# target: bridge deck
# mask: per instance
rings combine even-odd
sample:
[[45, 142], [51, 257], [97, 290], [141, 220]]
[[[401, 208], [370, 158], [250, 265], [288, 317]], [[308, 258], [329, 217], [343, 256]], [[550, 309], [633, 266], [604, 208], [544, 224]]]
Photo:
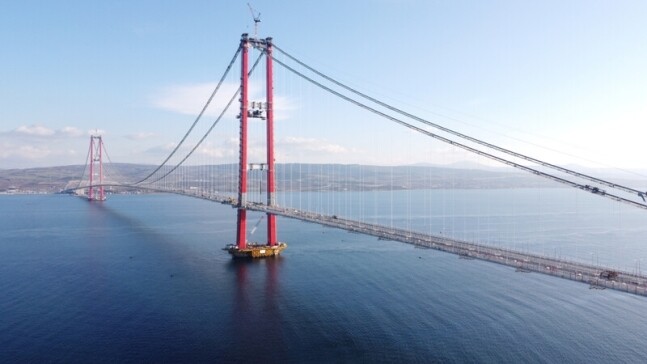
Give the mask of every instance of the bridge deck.
[[[635, 274], [606, 267], [565, 260], [529, 253], [521, 252], [503, 248], [489, 246], [442, 236], [416, 232], [346, 219], [283, 207], [253, 203], [249, 203], [244, 207], [248, 210], [268, 213], [373, 236], [386, 240], [391, 240], [442, 251], [458, 255], [463, 258], [483, 260], [513, 267], [522, 272], [536, 272], [589, 284], [591, 288], [608, 288], [627, 292], [647, 297], [647, 276]], [[162, 192], [171, 193], [194, 197], [229, 205], [236, 208], [238, 204], [236, 200], [226, 196], [198, 193], [190, 190], [156, 190]], [[118, 187], [128, 187], [122, 185]]]
[[415, 232], [330, 216], [274, 206], [270, 207], [262, 204], [250, 204], [245, 208], [255, 211], [272, 213], [277, 215], [374, 236], [381, 239], [397, 241], [438, 250], [458, 255], [468, 259], [477, 259], [496, 263], [516, 268], [519, 272], [536, 272], [589, 284], [591, 288], [608, 288], [627, 292], [647, 297], [647, 277], [602, 266], [591, 265], [578, 262], [570, 261], [479, 244], [446, 237]]

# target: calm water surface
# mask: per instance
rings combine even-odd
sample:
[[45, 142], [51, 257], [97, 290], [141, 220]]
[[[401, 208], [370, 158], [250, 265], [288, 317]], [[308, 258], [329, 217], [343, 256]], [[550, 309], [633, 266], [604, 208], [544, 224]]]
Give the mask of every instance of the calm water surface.
[[[296, 362], [567, 362], [572, 363], [647, 362], [647, 299], [619, 292], [591, 290], [585, 285], [536, 274], [517, 274], [512, 269], [485, 262], [462, 260], [452, 255], [280, 218], [279, 235], [290, 246], [279, 259], [235, 263], [220, 249], [234, 238], [235, 210], [205, 201], [167, 195], [111, 196], [106, 203], [92, 203], [70, 196], [0, 196], [0, 362]], [[580, 241], [588, 249], [595, 243]], [[264, 237], [263, 228], [255, 236]], [[568, 239], [583, 239], [586, 234]], [[253, 224], [259, 215], [252, 215]]]

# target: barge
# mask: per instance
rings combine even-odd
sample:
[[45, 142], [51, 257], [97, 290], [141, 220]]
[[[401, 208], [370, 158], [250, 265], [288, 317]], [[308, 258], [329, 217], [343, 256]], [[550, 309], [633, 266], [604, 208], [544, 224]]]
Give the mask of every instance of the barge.
[[287, 247], [287, 243], [279, 243], [273, 246], [267, 245], [263, 245], [255, 243], [249, 243], [245, 249], [239, 249], [237, 245], [233, 244], [229, 244], [222, 250], [226, 250], [234, 258], [260, 258], [277, 256]]

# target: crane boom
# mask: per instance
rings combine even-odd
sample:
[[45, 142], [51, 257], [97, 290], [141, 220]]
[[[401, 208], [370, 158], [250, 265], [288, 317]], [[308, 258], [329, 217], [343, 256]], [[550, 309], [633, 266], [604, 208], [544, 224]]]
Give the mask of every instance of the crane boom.
[[256, 12], [248, 2], [247, 4], [250, 10], [250, 12], [254, 21], [254, 35], [255, 39], [257, 37], [258, 25], [261, 21], [260, 18], [260, 12]]

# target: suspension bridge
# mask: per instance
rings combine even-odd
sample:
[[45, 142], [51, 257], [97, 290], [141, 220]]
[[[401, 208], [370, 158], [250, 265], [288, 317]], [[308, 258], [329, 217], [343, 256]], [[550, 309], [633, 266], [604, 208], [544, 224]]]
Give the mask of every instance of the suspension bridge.
[[[236, 241], [225, 248], [234, 256], [256, 257], [277, 255], [288, 245], [278, 240], [277, 216], [299, 220], [455, 254], [464, 259], [477, 259], [513, 267], [518, 272], [536, 272], [586, 283], [592, 288], [609, 288], [647, 296], [647, 277], [637, 269], [633, 272], [608, 266], [541, 254], [495, 243], [498, 238], [505, 240], [511, 232], [502, 232], [493, 220], [496, 216], [482, 218], [491, 221], [483, 227], [476, 221], [477, 229], [470, 240], [455, 231], [448, 233], [444, 216], [429, 217], [428, 227], [421, 228], [410, 222], [416, 218], [408, 211], [407, 219], [394, 221], [394, 208], [400, 201], [392, 196], [398, 192], [418, 188], [442, 188], [450, 181], [453, 186], [460, 185], [460, 178], [447, 169], [439, 169], [440, 177], [430, 172], [417, 180], [412, 169], [389, 167], [390, 179], [380, 175], [379, 171], [368, 167], [333, 164], [329, 165], [307, 163], [313, 154], [302, 156], [303, 160], [287, 163], [288, 153], [275, 150], [275, 111], [295, 112], [275, 98], [275, 63], [283, 73], [280, 78], [305, 94], [315, 99], [306, 104], [329, 103], [315, 108], [325, 113], [339, 107], [329, 99], [342, 103], [350, 117], [335, 124], [336, 118], [330, 114], [320, 118], [319, 129], [307, 129], [299, 124], [296, 130], [321, 135], [338, 132], [359, 143], [364, 139], [383, 145], [389, 152], [404, 151], [410, 155], [424, 155], [428, 144], [449, 148], [451, 159], [471, 158], [487, 168], [495, 165], [507, 168], [505, 173], [483, 172], [487, 181], [532, 178], [531, 186], [549, 190], [561, 187], [581, 196], [608, 201], [619, 209], [646, 210], [645, 191], [623, 182], [615, 182], [526, 155], [457, 131], [378, 99], [321, 72], [278, 47], [271, 38], [260, 39], [243, 34], [235, 53], [207, 101], [185, 134], [160, 164], [135, 180], [127, 181], [112, 170], [102, 136], [91, 135], [85, 172], [76, 185], [65, 192], [77, 191], [92, 201], [105, 201], [107, 191], [135, 190], [169, 193], [204, 199], [230, 206], [236, 210]], [[337, 145], [322, 145], [312, 148], [321, 138], [293, 137], [281, 140], [284, 146], [307, 149], [322, 158], [345, 149]], [[266, 242], [249, 243], [249, 235], [255, 231], [261, 220], [249, 231], [247, 211], [260, 213], [266, 221]], [[201, 123], [213, 104], [220, 110], [212, 123]], [[374, 120], [388, 123], [386, 135], [370, 134], [374, 129], [387, 128]], [[294, 118], [300, 121], [316, 117], [309, 112], [302, 112]], [[230, 72], [240, 57], [239, 80]], [[389, 202], [381, 206], [379, 193], [390, 194]], [[255, 72], [263, 58], [265, 62], [264, 76]], [[230, 108], [238, 98], [239, 111], [231, 113]], [[264, 137], [250, 140], [250, 131]], [[230, 163], [213, 163], [217, 159], [228, 158]], [[259, 54], [254, 62], [250, 62], [250, 52]], [[231, 95], [220, 96], [231, 84]], [[406, 205], [410, 211], [413, 202], [410, 194]], [[436, 233], [440, 219], [444, 229]], [[261, 162], [249, 163], [250, 155]], [[391, 217], [381, 216], [388, 210]], [[261, 95], [260, 101], [250, 98]], [[361, 150], [350, 152], [361, 155]], [[438, 199], [427, 204], [438, 204]], [[417, 151], [413, 146], [423, 145]]]

